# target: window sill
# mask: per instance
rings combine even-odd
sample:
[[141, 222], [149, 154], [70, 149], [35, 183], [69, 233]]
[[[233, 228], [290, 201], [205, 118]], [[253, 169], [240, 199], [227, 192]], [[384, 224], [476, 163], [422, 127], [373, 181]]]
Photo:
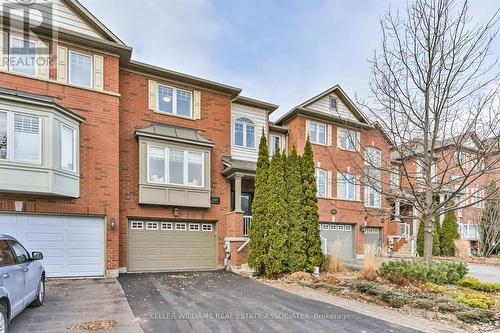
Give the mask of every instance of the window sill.
[[62, 82], [57, 80], [51, 79], [44, 79], [39, 77], [23, 74], [10, 71], [0, 71], [0, 73], [2, 73], [30, 79], [45, 82], [56, 84], [73, 88], [81, 89], [86, 90], [92, 92], [108, 95], [118, 97], [122, 96], [120, 95], [122, 94], [118, 93], [102, 90], [96, 90], [96, 89], [72, 84], [67, 82]]
[[353, 150], [340, 147], [337, 146], [338, 149], [346, 152], [355, 153], [360, 152], [356, 149]]
[[311, 142], [311, 145], [315, 145], [325, 147], [329, 147], [329, 144], [328, 146], [325, 142], [325, 144], [321, 143], [317, 143]]
[[234, 144], [231, 146], [234, 148], [242, 149], [250, 151], [255, 151], [258, 149], [255, 147], [251, 147], [241, 146]]
[[333, 200], [342, 201], [348, 202], [363, 203], [363, 201], [362, 200], [352, 199], [337, 198], [333, 198]]
[[197, 120], [192, 117], [183, 116], [171, 113], [159, 111], [158, 110], [154, 110], [154, 113], [157, 114], [161, 115], [174, 117], [187, 120], [193, 121]]
[[210, 208], [211, 204], [210, 201], [211, 193], [210, 189], [204, 188], [197, 188], [180, 186], [176, 186], [161, 184], [148, 183], [146, 184], [139, 184], [139, 204], [144, 204], [187, 207]]

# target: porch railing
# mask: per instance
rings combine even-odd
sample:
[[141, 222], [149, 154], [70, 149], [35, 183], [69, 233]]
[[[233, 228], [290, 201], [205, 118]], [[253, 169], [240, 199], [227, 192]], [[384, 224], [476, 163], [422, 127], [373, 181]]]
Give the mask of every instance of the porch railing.
[[467, 240], [480, 240], [479, 225], [475, 224], [460, 224], [459, 226], [459, 230], [461, 238]]
[[410, 227], [408, 223], [401, 223], [400, 228], [400, 235], [403, 237], [409, 237], [410, 235]]
[[249, 233], [250, 226], [252, 221], [252, 216], [244, 216], [243, 219], [243, 235], [244, 237], [248, 237]]

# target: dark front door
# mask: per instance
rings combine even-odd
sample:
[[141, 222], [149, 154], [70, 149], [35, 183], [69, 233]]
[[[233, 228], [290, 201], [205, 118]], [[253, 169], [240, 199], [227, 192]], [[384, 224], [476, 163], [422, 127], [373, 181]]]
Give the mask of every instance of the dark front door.
[[252, 207], [253, 193], [242, 193], [241, 198], [241, 206], [245, 216], [251, 216], [252, 214]]

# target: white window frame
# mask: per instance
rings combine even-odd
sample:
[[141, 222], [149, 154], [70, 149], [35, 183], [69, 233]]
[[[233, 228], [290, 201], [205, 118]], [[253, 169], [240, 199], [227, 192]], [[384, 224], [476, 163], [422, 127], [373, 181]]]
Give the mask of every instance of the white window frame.
[[330, 230], [335, 231], [337, 231], [337, 225], [336, 224], [332, 224], [331, 226], [330, 224]]
[[200, 231], [200, 224], [194, 223], [195, 224], [191, 223], [189, 225], [189, 229], [187, 230], [192, 231]]
[[[257, 131], [257, 127], [254, 121], [246, 117], [239, 117], [233, 121], [233, 145], [236, 147], [251, 149], [255, 150], [256, 148]], [[236, 125], [238, 124], [243, 126], [243, 145], [240, 145], [236, 143]], [[254, 139], [253, 146], [249, 146], [247, 141], [248, 131], [248, 127], [253, 127], [254, 131]]]
[[144, 228], [144, 222], [140, 221], [131, 221], [131, 230], [143, 230]]
[[[148, 183], [155, 184], [160, 184], [177, 186], [199, 188], [205, 188], [205, 153], [201, 151], [172, 148], [163, 147], [155, 145], [149, 145], [148, 143], [146, 156], [147, 162], [147, 171], [146, 178]], [[150, 163], [149, 154], [150, 148], [160, 149], [164, 149], [165, 153], [165, 168], [164, 172], [165, 176], [165, 182], [155, 182], [150, 180]], [[182, 184], [172, 183], [170, 182], [169, 167], [169, 149], [175, 150], [179, 150], [183, 151], [184, 155], [183, 163], [183, 171], [184, 175]], [[189, 153], [201, 154], [202, 159], [201, 162], [202, 169], [201, 180], [201, 185], [194, 185], [188, 184], [188, 159]]]
[[271, 142], [270, 148], [270, 152], [271, 156], [275, 154], [276, 150], [276, 138], [278, 141], [278, 149], [281, 153], [282, 149], [282, 143], [281, 141], [282, 137], [278, 135], [270, 135], [270, 144]]
[[346, 227], [343, 225], [338, 225], [337, 229], [339, 230], [337, 231], [345, 231], [344, 228]]
[[[368, 185], [365, 185], [365, 207], [374, 208], [380, 208], [381, 206], [381, 193], [375, 189], [370, 185], [366, 184]], [[373, 191], [373, 197], [371, 195]], [[372, 200], [371, 199], [373, 198], [373, 202], [371, 202]]]
[[175, 230], [178, 231], [187, 231], [187, 227], [186, 223], [175, 223]]
[[146, 224], [146, 230], [159, 230], [159, 223], [157, 222], [151, 221], [147, 221]]
[[[329, 108], [330, 110], [334, 110], [337, 111], [338, 109], [338, 98], [334, 97], [335, 96], [330, 96], [329, 99]], [[333, 101], [331, 100], [335, 100], [335, 108], [332, 108], [331, 102]]]
[[327, 224], [323, 224], [322, 227], [322, 229], [326, 231], [326, 230], [330, 230], [329, 225]]
[[[315, 171], [316, 182], [317, 188], [317, 197], [320, 198], [327, 198], [328, 196], [329, 191], [328, 176], [328, 172], [325, 170], [320, 168], [316, 168]], [[325, 185], [324, 187], [325, 193], [323, 194], [319, 192], [319, 173], [324, 174]]]
[[173, 223], [171, 222], [161, 222], [161, 230], [168, 231], [174, 230], [173, 229]]
[[[308, 134], [310, 138], [310, 142], [313, 144], [322, 145], [327, 145], [328, 133], [327, 134], [328, 128], [328, 127], [325, 123], [313, 122], [315, 121], [310, 121], [309, 123]], [[321, 127], [325, 128], [324, 129], [324, 143], [320, 142], [320, 132], [319, 128]], [[315, 125], [316, 127], [316, 136], [313, 138], [311, 134], [311, 126], [312, 126]]]
[[201, 232], [202, 231], [207, 232], [211, 232], [213, 229], [213, 225], [211, 224], [202, 224]]
[[[338, 193], [339, 199], [346, 200], [355, 201], [357, 200], [357, 196], [358, 186], [357, 187], [358, 181], [355, 175], [348, 173], [341, 173], [341, 184], [342, 185], [346, 186], [344, 193], [347, 195], [344, 197], [340, 197], [341, 193]], [[348, 191], [349, 187], [349, 186], [353, 186], [353, 198], [350, 198], [349, 193], [350, 195], [350, 191]], [[352, 177], [352, 181], [350, 181], [346, 178], [351, 177]]]
[[60, 158], [61, 160], [62, 154], [62, 131], [63, 127], [68, 129], [72, 131], [73, 135], [73, 169], [64, 168], [62, 165], [62, 161], [60, 160], [59, 163], [60, 163], [59, 167], [63, 170], [74, 172], [78, 171], [77, 170], [77, 163], [78, 159], [77, 158], [78, 146], [77, 133], [77, 129], [74, 127], [68, 125], [60, 121], [59, 120], [60, 128]]
[[[193, 119], [193, 100], [194, 96], [193, 91], [188, 90], [174, 87], [169, 85], [163, 84], [158, 83], [156, 89], [156, 96], [157, 94], [156, 103], [156, 109], [158, 113], [169, 115], [174, 115], [178, 117]], [[190, 105], [189, 109], [191, 114], [188, 116], [178, 114], [177, 107], [177, 93], [178, 91], [182, 92], [189, 93], [191, 97], [190, 100]], [[167, 112], [160, 109], [160, 99], [161, 97], [159, 91], [160, 87], [172, 89], [172, 113]]]
[[[43, 143], [43, 116], [22, 112], [0, 109], [1, 113], [7, 113], [7, 154], [6, 159], [0, 159], [0, 161], [6, 161], [15, 163], [19, 163], [33, 165], [42, 165]], [[39, 126], [38, 141], [38, 161], [31, 161], [19, 159], [15, 159], [14, 148], [15, 150], [15, 122], [14, 120], [16, 115], [26, 116], [33, 117], [38, 119]]]
[[474, 201], [473, 208], [484, 208], [484, 204], [483, 206], [484, 201], [480, 201], [484, 198], [483, 194], [483, 190], [481, 190], [477, 188], [471, 188], [472, 203]]
[[391, 168], [391, 172], [390, 183], [392, 189], [396, 189], [400, 187], [400, 178], [399, 169], [397, 168]]
[[[92, 54], [90, 53], [83, 52], [77, 51], [73, 49], [70, 49], [68, 53], [67, 65], [68, 67], [68, 83], [75, 86], [87, 88], [91, 89], [94, 88], [94, 58]], [[71, 59], [71, 54], [75, 54], [87, 57], [90, 57], [90, 86], [88, 86], [72, 82], [71, 79], [72, 70]]]
[[[337, 130], [337, 138], [338, 142], [337, 147], [342, 150], [354, 152], [358, 150], [359, 138], [359, 134], [357, 131], [338, 127]], [[352, 150], [350, 146], [343, 147], [342, 144], [342, 140], [340, 140], [341, 134], [343, 131], [346, 135], [346, 144], [348, 145], [353, 144]]]
[[[37, 77], [39, 73], [39, 67], [36, 60], [37, 54], [35, 54], [35, 65], [34, 63], [35, 70], [35, 74], [33, 75], [20, 72], [13, 70], [11, 64], [9, 63], [8, 65], [8, 69], [10, 72], [31, 77]], [[20, 36], [16, 34], [10, 33], [9, 40], [8, 50], [9, 60], [10, 62], [11, 54], [11, 47], [13, 43], [12, 41], [13, 39], [22, 40], [24, 44], [26, 40], [23, 36]], [[31, 43], [35, 43], [35, 49], [38, 47], [36, 39], [28, 38], [28, 42]]]
[[345, 225], [344, 231], [352, 231], [352, 226], [350, 225]]

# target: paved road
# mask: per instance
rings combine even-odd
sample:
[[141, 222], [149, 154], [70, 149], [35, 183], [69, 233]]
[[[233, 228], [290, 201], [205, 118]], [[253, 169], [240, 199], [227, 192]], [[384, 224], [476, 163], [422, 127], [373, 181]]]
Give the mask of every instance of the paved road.
[[312, 300], [286, 292], [228, 272], [219, 271], [215, 272], [134, 274], [121, 275], [119, 279], [133, 312], [138, 319], [145, 333], [156, 332], [378, 332], [418, 332], [329, 304]]
[[492, 266], [472, 264], [468, 264], [469, 271], [468, 276], [476, 278], [482, 282], [500, 283], [500, 266]]
[[115, 320], [118, 324], [112, 329], [105, 333], [141, 333], [142, 329], [137, 322], [128, 304], [121, 286], [116, 279], [82, 279], [78, 280], [56, 280], [47, 282], [45, 304], [40, 308], [28, 308], [16, 317], [9, 328], [9, 333], [29, 333], [33, 332], [42, 333], [85, 332], [78, 330], [68, 330], [68, 327], [84, 322], [99, 320]]

